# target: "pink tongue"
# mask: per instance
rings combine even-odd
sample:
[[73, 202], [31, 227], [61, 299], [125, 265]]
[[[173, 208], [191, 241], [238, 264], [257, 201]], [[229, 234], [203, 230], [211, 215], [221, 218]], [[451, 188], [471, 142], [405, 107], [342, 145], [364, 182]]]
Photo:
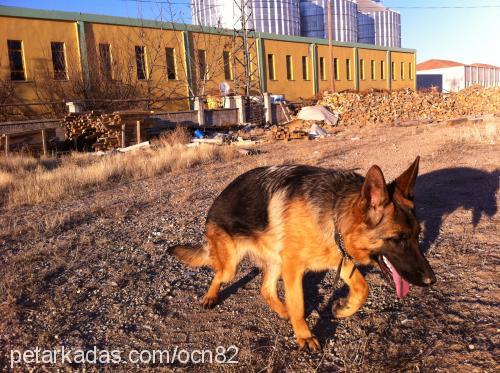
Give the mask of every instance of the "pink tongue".
[[409, 290], [409, 283], [405, 280], [404, 280], [391, 263], [389, 263], [389, 267], [396, 287], [396, 293], [398, 297], [399, 298], [403, 298], [408, 294]]

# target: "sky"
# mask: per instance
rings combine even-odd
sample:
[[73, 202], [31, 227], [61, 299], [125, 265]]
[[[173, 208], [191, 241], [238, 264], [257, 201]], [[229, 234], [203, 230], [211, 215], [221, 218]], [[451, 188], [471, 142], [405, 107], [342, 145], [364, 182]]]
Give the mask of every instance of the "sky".
[[[383, 5], [401, 12], [402, 34], [402, 47], [416, 49], [418, 63], [432, 58], [453, 60], [464, 63], [486, 63], [500, 66], [500, 0], [384, 0]], [[16, 6], [32, 8], [112, 15], [135, 18], [154, 19], [191, 23], [189, 0], [45, 0], [0, 0], [0, 5]]]

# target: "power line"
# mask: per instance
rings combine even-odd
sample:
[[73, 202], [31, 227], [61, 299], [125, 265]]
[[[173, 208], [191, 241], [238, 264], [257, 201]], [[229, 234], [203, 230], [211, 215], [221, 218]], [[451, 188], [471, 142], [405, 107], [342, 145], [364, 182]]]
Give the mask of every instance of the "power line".
[[[473, 5], [467, 6], [468, 5], [464, 6], [391, 6], [387, 8], [392, 9], [477, 9], [500, 8], [500, 5]], [[156, 0], [121, 0], [119, 1], [128, 2], [144, 3], [163, 4], [186, 5], [193, 5], [193, 2], [166, 1]], [[369, 7], [363, 7], [363, 9], [370, 9], [379, 10], [380, 7]], [[211, 7], [221, 7], [224, 5], [217, 5], [215, 4]]]

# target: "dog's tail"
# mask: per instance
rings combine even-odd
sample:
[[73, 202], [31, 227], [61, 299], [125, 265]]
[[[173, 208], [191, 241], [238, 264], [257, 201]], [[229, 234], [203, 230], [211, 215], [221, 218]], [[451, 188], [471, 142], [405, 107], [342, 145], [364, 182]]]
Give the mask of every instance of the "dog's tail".
[[211, 259], [209, 255], [208, 245], [176, 245], [168, 248], [167, 251], [169, 254], [173, 255], [186, 264], [192, 267], [211, 266]]

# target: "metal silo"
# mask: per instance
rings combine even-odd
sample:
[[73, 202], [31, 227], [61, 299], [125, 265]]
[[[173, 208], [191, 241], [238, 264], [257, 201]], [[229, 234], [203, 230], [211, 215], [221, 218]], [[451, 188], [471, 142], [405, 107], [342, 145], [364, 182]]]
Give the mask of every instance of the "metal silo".
[[356, 0], [331, 0], [332, 24], [332, 30], [333, 40], [344, 42], [357, 42], [358, 33], [357, 28], [357, 5]]
[[192, 15], [192, 22], [196, 25], [218, 27], [231, 29], [235, 27], [235, 23], [240, 18], [241, 13], [232, 0], [194, 0], [191, 7]]
[[380, 12], [373, 12], [374, 23], [375, 33], [375, 44], [378, 45], [390, 47], [401, 47], [401, 26], [400, 15], [398, 12], [388, 9]]
[[[247, 27], [258, 32], [265, 32], [286, 35], [300, 35], [300, 27], [299, 0], [249, 0], [247, 14], [251, 15], [247, 22]], [[238, 6], [231, 0], [193, 0], [192, 13], [193, 24], [207, 26], [219, 27], [232, 29], [242, 27], [238, 23], [241, 13]]]
[[371, 44], [375, 44], [375, 27], [374, 18], [369, 14], [358, 12], [357, 16], [358, 22], [358, 42], [363, 43]]
[[[332, 28], [332, 36], [334, 41], [349, 42], [357, 42], [357, 20], [356, 16], [357, 10], [357, 5], [356, 0], [331, 0]], [[326, 38], [328, 35], [328, 0], [302, 0], [300, 4], [302, 28], [302, 36]]]
[[326, 29], [325, 19], [327, 19], [326, 11], [326, 7], [324, 5], [324, 0], [300, 0], [300, 10], [301, 30], [302, 36], [318, 38], [324, 38], [326, 37], [325, 33]]
[[370, 0], [358, 0], [358, 41], [364, 43], [370, 43], [383, 46], [397, 47], [401, 47], [401, 26], [399, 13], [383, 6], [380, 1]]
[[255, 30], [259, 32], [265, 32], [278, 34], [300, 36], [300, 23], [299, 0], [252, 0], [251, 2], [253, 9], [253, 18], [255, 25]]

